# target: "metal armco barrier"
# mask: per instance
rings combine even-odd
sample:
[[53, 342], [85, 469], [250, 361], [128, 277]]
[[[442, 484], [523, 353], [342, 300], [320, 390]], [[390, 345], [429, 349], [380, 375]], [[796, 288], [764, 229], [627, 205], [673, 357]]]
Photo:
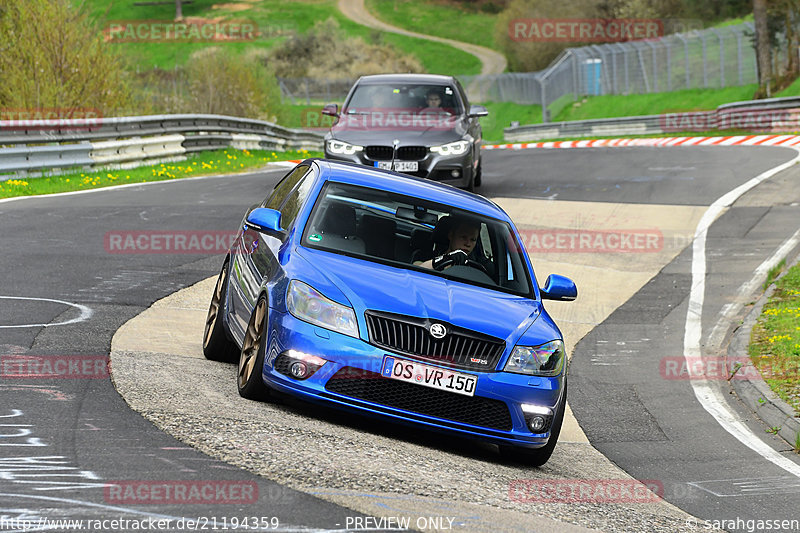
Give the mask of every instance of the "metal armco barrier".
[[73, 167], [101, 167], [109, 165], [124, 165], [129, 167], [165, 159], [185, 157], [187, 153], [228, 148], [240, 149], [289, 150], [321, 150], [323, 137], [320, 133], [286, 128], [264, 121], [217, 115], [158, 115], [135, 117], [119, 117], [99, 119], [0, 121], [0, 180], [35, 172], [61, 170]]
[[800, 130], [800, 97], [785, 97], [725, 104], [712, 111], [679, 112], [654, 115], [575, 121], [516, 126], [503, 129], [505, 142], [519, 142], [563, 138], [663, 134], [673, 133], [739, 130], [757, 133], [778, 133], [795, 132]]

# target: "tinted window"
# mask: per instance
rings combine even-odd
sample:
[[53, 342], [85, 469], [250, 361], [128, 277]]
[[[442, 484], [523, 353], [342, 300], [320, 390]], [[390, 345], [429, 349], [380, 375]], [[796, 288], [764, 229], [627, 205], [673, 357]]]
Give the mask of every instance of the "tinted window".
[[[388, 264], [400, 268], [416, 270], [466, 283], [485, 286], [530, 297], [531, 287], [523, 250], [517, 245], [518, 241], [509, 224], [496, 219], [418, 198], [362, 187], [329, 182], [319, 197], [305, 229], [302, 242], [305, 246]], [[449, 264], [441, 259], [465, 255], [466, 261], [453, 261]]]
[[432, 107], [429, 96], [437, 96], [437, 106], [450, 113], [461, 114], [462, 110], [461, 100], [455, 87], [450, 85], [410, 84], [399, 83], [397, 84], [362, 84], [357, 86], [346, 106], [345, 113], [354, 113], [366, 110], [382, 109], [405, 110], [412, 113]]
[[275, 187], [271, 195], [263, 202], [262, 206], [273, 209], [278, 209], [284, 201], [289, 193], [308, 172], [310, 167], [307, 165], [297, 167], [284, 177]]
[[308, 171], [302, 178], [298, 185], [293, 189], [280, 208], [281, 214], [281, 226], [285, 229], [289, 229], [294, 222], [301, 208], [305, 203], [314, 181], [311, 177], [313, 173]]

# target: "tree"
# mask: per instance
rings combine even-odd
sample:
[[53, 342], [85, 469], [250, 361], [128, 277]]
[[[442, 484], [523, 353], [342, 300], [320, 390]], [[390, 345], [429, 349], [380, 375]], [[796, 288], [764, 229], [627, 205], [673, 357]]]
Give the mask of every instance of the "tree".
[[121, 62], [112, 45], [106, 44], [102, 33], [90, 22], [85, 14], [73, 8], [69, 0], [1, 0], [0, 7], [0, 107], [28, 110], [48, 108], [64, 117], [90, 109], [106, 114], [121, 110], [127, 101], [127, 92], [124, 82], [125, 77]]
[[770, 96], [771, 64], [771, 49], [768, 29], [766, 0], [753, 0], [753, 10], [755, 26], [755, 41], [759, 88], [757, 93], [757, 97]]
[[181, 20], [183, 19], [182, 8], [182, 0], [175, 0], [175, 10], [176, 14], [175, 16], [175, 20]]

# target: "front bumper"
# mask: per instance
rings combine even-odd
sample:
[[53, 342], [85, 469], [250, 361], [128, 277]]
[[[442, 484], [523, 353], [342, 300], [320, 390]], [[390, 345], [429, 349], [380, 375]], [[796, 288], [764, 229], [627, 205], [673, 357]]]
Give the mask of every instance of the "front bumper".
[[[418, 164], [418, 172], [403, 172], [412, 175], [463, 188], [468, 187], [472, 181], [476, 168], [476, 164], [472, 147], [466, 153], [459, 155], [448, 155], [444, 156], [430, 151], [421, 159], [415, 159]], [[372, 167], [376, 167], [379, 160], [368, 157], [365, 149], [352, 155], [334, 154], [329, 152], [326, 144], [324, 152], [326, 159], [350, 162]], [[391, 159], [379, 159], [383, 162], [387, 162]], [[409, 161], [397, 159], [396, 162]], [[459, 174], [453, 177], [454, 172]]]
[[[382, 377], [380, 373], [384, 355], [395, 355], [369, 344], [364, 340], [350, 337], [303, 322], [290, 315], [272, 309], [269, 316], [269, 336], [262, 376], [268, 386], [296, 397], [366, 414], [500, 444], [534, 448], [545, 446], [550, 436], [550, 427], [543, 433], [534, 433], [529, 429], [522, 403], [548, 409], [554, 413], [561, 398], [563, 376], [552, 378], [536, 377], [499, 372], [471, 372], [459, 369], [455, 371], [477, 376], [475, 395], [470, 397]], [[285, 353], [290, 350], [322, 358], [328, 361], [307, 379], [296, 379], [276, 369], [276, 360], [282, 365], [286, 360]], [[345, 388], [341, 386], [343, 376], [351, 380]], [[399, 358], [412, 359], [398, 354]]]

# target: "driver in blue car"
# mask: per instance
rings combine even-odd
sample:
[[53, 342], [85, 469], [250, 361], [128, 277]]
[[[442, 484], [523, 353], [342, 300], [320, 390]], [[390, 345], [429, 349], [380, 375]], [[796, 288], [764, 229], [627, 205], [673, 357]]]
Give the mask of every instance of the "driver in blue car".
[[451, 228], [448, 232], [447, 236], [449, 243], [446, 251], [429, 260], [419, 263], [420, 266], [437, 270], [442, 270], [451, 266], [466, 264], [470, 253], [473, 251], [476, 245], [480, 230], [480, 224], [476, 221], [465, 219], [461, 219], [454, 222]]

